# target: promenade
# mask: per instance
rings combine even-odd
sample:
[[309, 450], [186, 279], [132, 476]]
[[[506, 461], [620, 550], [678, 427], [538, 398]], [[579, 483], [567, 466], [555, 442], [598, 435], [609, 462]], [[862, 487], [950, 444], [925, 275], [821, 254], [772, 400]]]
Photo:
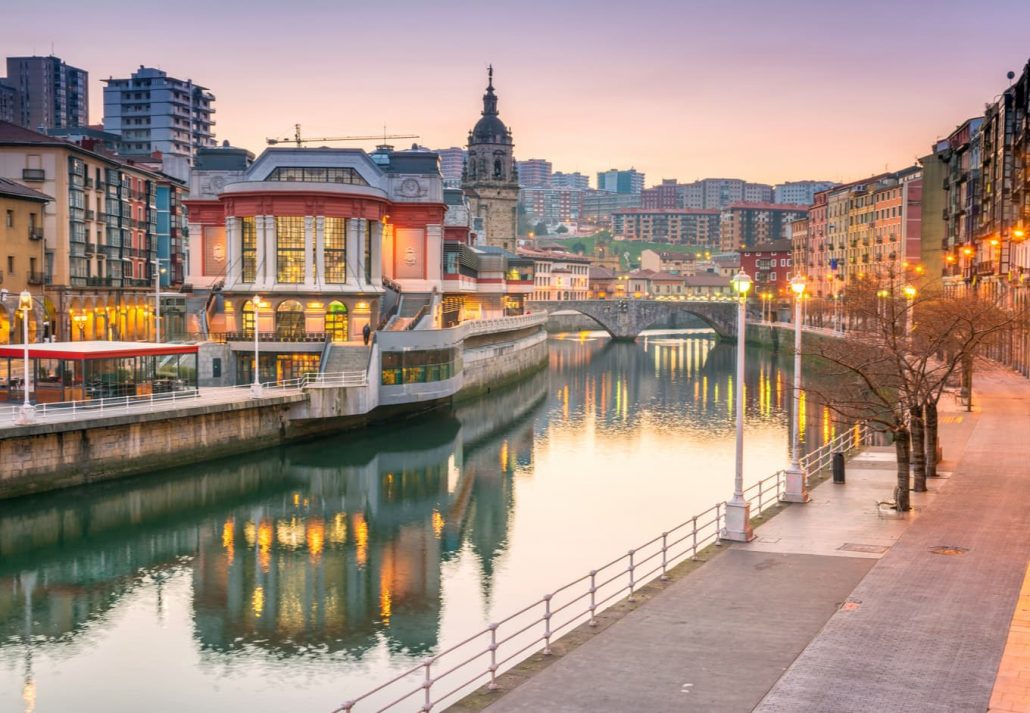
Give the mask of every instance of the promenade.
[[[1030, 383], [1012, 373], [979, 374], [973, 414], [960, 411], [952, 404], [942, 409], [943, 476], [931, 482], [929, 493], [913, 493], [914, 510], [902, 518], [876, 504], [891, 497], [895, 464], [891, 448], [870, 448], [849, 463], [846, 486], [825, 482], [814, 489], [811, 504], [790, 507], [758, 528], [755, 542], [729, 546], [708, 562], [485, 707], [491, 713], [526, 711], [760, 711], [764, 712], [953, 711], [1030, 711], [1030, 696], [1018, 683], [1030, 674], [1027, 668], [1026, 613], [1012, 621], [1030, 555], [1030, 521], [1024, 504], [1030, 500], [1030, 470], [1023, 438], [1030, 429]], [[1022, 600], [1030, 600], [1030, 584]]]

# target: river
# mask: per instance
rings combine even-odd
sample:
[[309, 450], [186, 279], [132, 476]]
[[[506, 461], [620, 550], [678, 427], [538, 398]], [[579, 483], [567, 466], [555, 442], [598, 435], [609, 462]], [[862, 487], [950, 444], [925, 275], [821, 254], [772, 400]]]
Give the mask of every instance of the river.
[[[732, 494], [734, 350], [703, 329], [645, 333], [635, 344], [611, 343], [600, 334], [583, 333], [551, 339], [549, 367], [516, 386], [407, 422], [119, 482], [0, 503], [0, 711], [64, 712], [329, 710], [348, 698]], [[763, 350], [749, 349], [746, 379], [745, 481], [753, 482], [786, 465], [788, 455], [789, 364]], [[825, 413], [806, 417], [815, 443], [833, 434]]]

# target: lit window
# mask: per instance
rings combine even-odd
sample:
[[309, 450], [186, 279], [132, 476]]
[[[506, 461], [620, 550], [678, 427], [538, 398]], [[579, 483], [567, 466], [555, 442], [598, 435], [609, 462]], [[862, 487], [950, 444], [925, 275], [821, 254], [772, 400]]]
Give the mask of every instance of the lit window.
[[257, 246], [255, 217], [245, 217], [241, 219], [241, 243], [242, 281], [246, 283], [253, 283], [256, 278], [256, 244]]
[[305, 233], [304, 218], [295, 216], [285, 217], [276, 217], [277, 259], [277, 282], [282, 283], [294, 284], [303, 283], [305, 276], [305, 266], [304, 253]]
[[325, 281], [331, 283], [346, 283], [346, 221], [342, 218], [326, 217], [324, 225], [324, 245]]

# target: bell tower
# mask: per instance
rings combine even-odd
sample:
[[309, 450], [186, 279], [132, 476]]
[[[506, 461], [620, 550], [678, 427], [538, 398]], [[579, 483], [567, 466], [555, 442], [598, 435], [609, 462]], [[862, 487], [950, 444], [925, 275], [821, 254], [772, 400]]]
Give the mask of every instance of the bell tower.
[[481, 117], [468, 136], [468, 155], [463, 172], [462, 187], [469, 200], [476, 233], [488, 244], [514, 252], [517, 245], [517, 209], [519, 194], [517, 167], [514, 159], [512, 134], [499, 117], [497, 106], [498, 102], [492, 81], [493, 72], [492, 64], [488, 69], [488, 84], [484, 95]]

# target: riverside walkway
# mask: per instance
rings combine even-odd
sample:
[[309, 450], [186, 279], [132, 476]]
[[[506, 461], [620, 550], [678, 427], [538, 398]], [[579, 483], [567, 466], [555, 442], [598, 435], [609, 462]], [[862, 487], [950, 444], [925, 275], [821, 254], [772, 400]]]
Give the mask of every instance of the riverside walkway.
[[902, 518], [876, 504], [891, 497], [895, 466], [891, 448], [871, 448], [849, 463], [846, 486], [825, 482], [814, 489], [812, 503], [788, 508], [758, 528], [755, 542], [728, 547], [695, 572], [672, 583], [630, 612], [484, 707], [490, 713], [533, 711], [814, 711], [986, 711], [1030, 711], [1030, 697], [1018, 682], [1027, 676], [1026, 615], [1012, 619], [1030, 556], [1030, 471], [1023, 439], [1030, 428], [1030, 383], [1006, 371], [979, 377], [976, 413], [963, 413], [953, 406], [942, 409], [942, 441], [945, 445], [944, 476], [931, 482], [929, 493], [913, 493], [914, 510]]

